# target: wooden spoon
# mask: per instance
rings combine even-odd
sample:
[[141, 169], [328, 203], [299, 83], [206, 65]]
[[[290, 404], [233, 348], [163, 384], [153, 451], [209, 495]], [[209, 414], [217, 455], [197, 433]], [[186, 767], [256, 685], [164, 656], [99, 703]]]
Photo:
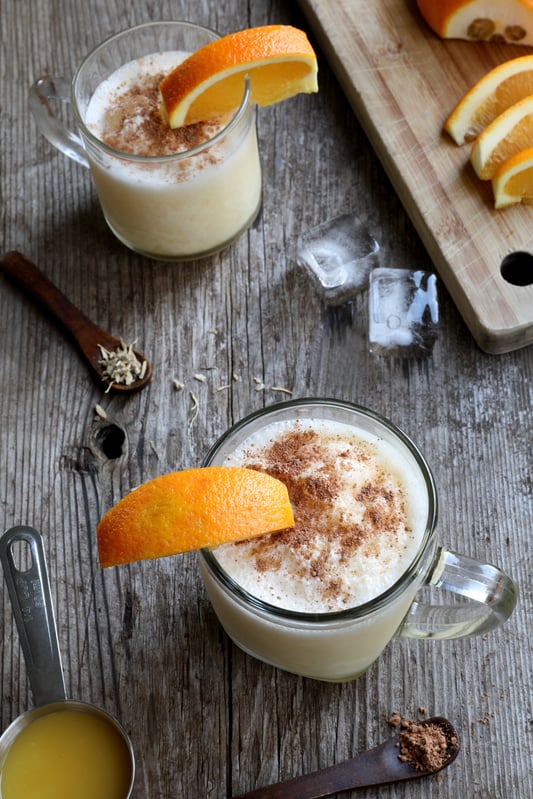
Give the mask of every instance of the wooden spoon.
[[410, 762], [404, 762], [399, 759], [399, 736], [394, 737], [386, 742], [347, 761], [318, 771], [266, 787], [235, 797], [235, 799], [321, 799], [343, 791], [390, 784], [425, 777], [436, 773], [451, 764], [456, 757], [460, 748], [459, 739], [454, 727], [446, 718], [434, 717], [420, 722], [415, 726], [436, 725], [442, 729], [447, 741], [447, 754], [443, 763], [433, 769], [418, 768]]
[[59, 289], [47, 278], [41, 270], [21, 253], [16, 251], [10, 251], [0, 259], [0, 267], [11, 280], [42, 307], [51, 314], [56, 322], [75, 342], [98, 378], [105, 383], [108, 389], [124, 393], [138, 391], [150, 381], [152, 373], [151, 365], [142, 353], [130, 349], [137, 361], [131, 372], [132, 382], [115, 382], [106, 373], [105, 355], [101, 348], [111, 355], [107, 362], [112, 361], [124, 350], [124, 342], [100, 328], [91, 321], [61, 293]]

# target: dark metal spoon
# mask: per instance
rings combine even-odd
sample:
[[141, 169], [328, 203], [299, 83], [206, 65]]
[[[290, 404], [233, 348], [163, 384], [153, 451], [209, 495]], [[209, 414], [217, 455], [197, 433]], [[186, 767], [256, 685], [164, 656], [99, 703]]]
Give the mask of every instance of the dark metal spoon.
[[112, 390], [123, 392], [134, 392], [140, 390], [150, 381], [152, 373], [151, 365], [144, 355], [135, 350], [130, 350], [139, 363], [133, 367], [140, 371], [139, 375], [132, 372], [133, 379], [131, 383], [113, 381], [106, 375], [105, 352], [110, 353], [111, 361], [124, 350], [124, 342], [100, 328], [90, 320], [62, 294], [60, 290], [47, 278], [41, 270], [20, 252], [12, 251], [5, 254], [0, 260], [0, 267], [11, 280], [42, 307], [50, 313], [58, 324], [75, 342], [95, 374]]
[[447, 741], [447, 757], [439, 767], [432, 770], [416, 768], [413, 764], [399, 759], [399, 735], [343, 763], [286, 781], [261, 788], [234, 798], [235, 799], [321, 799], [343, 791], [374, 786], [378, 786], [426, 777], [434, 774], [451, 764], [455, 760], [460, 748], [458, 735], [451, 722], [441, 717], [433, 717], [418, 723], [417, 725], [437, 725], [442, 729]]

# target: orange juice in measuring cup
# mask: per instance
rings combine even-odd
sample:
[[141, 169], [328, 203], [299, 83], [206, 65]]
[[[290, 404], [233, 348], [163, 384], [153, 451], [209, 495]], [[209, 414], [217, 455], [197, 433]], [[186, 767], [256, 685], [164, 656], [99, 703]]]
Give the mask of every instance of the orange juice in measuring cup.
[[[122, 726], [105, 711], [86, 703], [66, 699], [64, 683], [41, 535], [30, 527], [15, 527], [5, 533], [0, 540], [0, 559], [11, 600], [36, 706], [14, 720], [0, 738], [0, 799], [131, 799], [135, 774], [135, 761], [132, 745]], [[14, 552], [17, 546], [24, 549], [19, 561], [31, 561], [28, 568], [17, 568]]]

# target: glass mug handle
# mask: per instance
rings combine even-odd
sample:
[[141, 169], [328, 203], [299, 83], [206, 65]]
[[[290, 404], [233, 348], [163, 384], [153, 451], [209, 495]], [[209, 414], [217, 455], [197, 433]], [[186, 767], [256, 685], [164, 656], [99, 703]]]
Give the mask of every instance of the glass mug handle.
[[38, 79], [31, 87], [29, 93], [29, 99], [30, 109], [40, 131], [49, 142], [70, 158], [85, 167], [89, 167], [83, 143], [80, 137], [69, 129], [56, 117], [54, 107], [49, 101], [58, 101], [65, 103], [71, 103], [71, 82], [65, 79], [50, 76]]
[[453, 604], [433, 604], [414, 601], [396, 636], [423, 639], [455, 639], [488, 632], [501, 624], [509, 618], [516, 604], [517, 598], [517, 588], [513, 581], [497, 567], [477, 561], [461, 554], [454, 553], [441, 548], [437, 555], [436, 564], [425, 585], [449, 591], [459, 596], [464, 601]]

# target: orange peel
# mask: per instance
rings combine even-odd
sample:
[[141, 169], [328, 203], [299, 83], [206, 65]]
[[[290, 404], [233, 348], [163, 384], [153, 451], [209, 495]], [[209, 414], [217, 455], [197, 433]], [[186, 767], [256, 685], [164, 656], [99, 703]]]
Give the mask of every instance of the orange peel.
[[301, 93], [309, 93], [318, 91], [316, 55], [305, 33], [297, 28], [285, 25], [270, 25], [245, 29], [212, 41], [192, 54], [172, 70], [160, 83], [163, 112], [172, 128], [207, 120], [224, 115], [238, 108], [243, 98], [246, 77], [248, 78], [252, 100], [263, 107]]
[[97, 535], [100, 564], [103, 568], [146, 559], [158, 558], [274, 532], [293, 526], [294, 520], [286, 486], [279, 480], [263, 472], [243, 467], [212, 466], [168, 473], [148, 481], [126, 495], [104, 515], [97, 527]]
[[513, 105], [501, 114], [491, 123], [487, 126], [474, 142], [470, 157], [471, 162], [478, 177], [484, 180], [492, 179], [497, 170], [503, 162], [520, 151], [529, 147], [533, 139], [533, 94]]
[[533, 94], [533, 55], [526, 55], [505, 61], [488, 72], [470, 88], [456, 105], [443, 126], [458, 146], [474, 140], [494, 119], [514, 104], [529, 95]]

